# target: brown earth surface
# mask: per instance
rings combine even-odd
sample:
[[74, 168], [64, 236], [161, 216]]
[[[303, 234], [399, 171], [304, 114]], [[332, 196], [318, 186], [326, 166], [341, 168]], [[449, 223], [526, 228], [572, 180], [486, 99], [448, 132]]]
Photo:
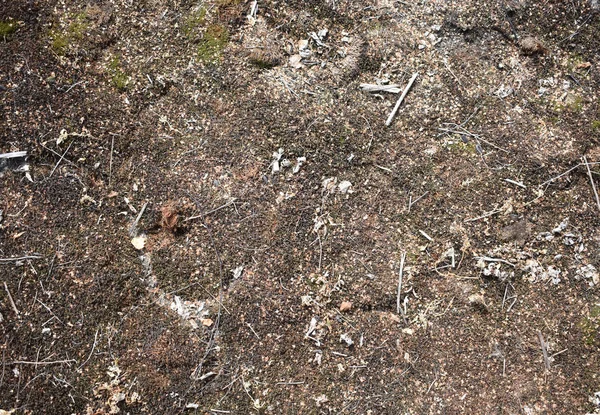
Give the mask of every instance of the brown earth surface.
[[[28, 151], [29, 175], [8, 169], [0, 176], [0, 413], [31, 414], [573, 414], [600, 413], [600, 311], [600, 206], [595, 195], [600, 167], [600, 11], [596, 0], [484, 0], [442, 1], [258, 0], [255, 15], [249, 0], [55, 0], [0, 0], [0, 153]], [[400, 94], [362, 91], [359, 84], [397, 84], [402, 91], [414, 72], [419, 74], [389, 128], [384, 123]]]

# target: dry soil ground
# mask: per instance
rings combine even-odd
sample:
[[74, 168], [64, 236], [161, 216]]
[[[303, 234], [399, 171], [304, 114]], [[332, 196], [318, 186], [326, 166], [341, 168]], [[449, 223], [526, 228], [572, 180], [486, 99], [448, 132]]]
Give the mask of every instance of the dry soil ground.
[[[407, 0], [258, 0], [257, 7], [245, 0], [0, 0], [0, 153], [27, 150], [30, 173], [6, 170], [0, 179], [0, 413], [31, 414], [250, 414], [582, 414], [600, 411], [600, 379], [599, 212], [592, 184], [598, 182], [600, 155], [600, 13], [596, 0]], [[362, 92], [360, 83], [405, 85], [414, 72], [419, 75], [390, 127], [383, 125], [399, 94]]]

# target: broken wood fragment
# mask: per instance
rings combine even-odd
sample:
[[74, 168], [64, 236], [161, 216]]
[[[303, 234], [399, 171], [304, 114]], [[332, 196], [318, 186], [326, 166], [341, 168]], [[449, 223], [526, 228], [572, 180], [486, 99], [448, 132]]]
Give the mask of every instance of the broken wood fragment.
[[408, 83], [402, 94], [398, 100], [395, 106], [386, 121], [385, 125], [387, 126], [391, 125], [392, 122], [398, 110], [404, 99], [408, 93], [414, 82], [418, 76], [418, 73], [415, 73], [411, 78]]

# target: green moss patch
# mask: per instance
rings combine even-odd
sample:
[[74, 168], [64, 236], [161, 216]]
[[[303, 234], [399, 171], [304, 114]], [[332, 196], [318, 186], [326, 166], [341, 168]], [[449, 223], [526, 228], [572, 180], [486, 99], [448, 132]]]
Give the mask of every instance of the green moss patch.
[[599, 331], [600, 333], [600, 306], [595, 304], [590, 311], [589, 316], [582, 318], [579, 324], [582, 334], [584, 344], [588, 346], [597, 346], [600, 342]]
[[184, 20], [182, 24], [181, 29], [186, 36], [190, 38], [194, 37], [197, 30], [205, 24], [207, 11], [205, 7], [200, 7], [200, 8], [191, 12]]
[[7, 37], [16, 31], [18, 27], [17, 23], [12, 21], [0, 21], [0, 38], [3, 38]]
[[216, 24], [215, 24], [208, 27], [198, 48], [198, 56], [201, 61], [206, 62], [216, 62], [220, 57], [229, 40], [229, 33], [226, 27]]
[[51, 48], [56, 54], [62, 56], [66, 54], [71, 46], [83, 40], [86, 32], [89, 27], [88, 17], [87, 13], [84, 12], [76, 14], [68, 16], [69, 22], [65, 29], [61, 30], [57, 28], [51, 30], [49, 34], [51, 41]]
[[119, 57], [115, 56], [110, 62], [108, 68], [112, 85], [120, 91], [123, 91], [127, 89], [129, 82], [129, 77], [126, 73], [122, 68], [121, 62]]

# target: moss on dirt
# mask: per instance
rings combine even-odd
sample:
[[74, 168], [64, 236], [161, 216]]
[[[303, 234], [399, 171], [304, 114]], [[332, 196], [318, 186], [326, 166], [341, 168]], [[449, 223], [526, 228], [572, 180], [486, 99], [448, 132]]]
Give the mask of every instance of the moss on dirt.
[[111, 84], [120, 91], [123, 91], [127, 89], [129, 82], [129, 77], [125, 71], [122, 68], [121, 60], [118, 56], [114, 56], [110, 62], [108, 67], [110, 75]]
[[566, 111], [572, 113], [581, 113], [583, 109], [583, 98], [580, 96], [572, 93], [568, 93], [565, 98], [563, 102], [556, 102], [554, 106], [556, 111]]
[[453, 137], [454, 139], [445, 143], [445, 147], [451, 152], [457, 154], [476, 154], [477, 151], [475, 143], [469, 140], [465, 141], [461, 138], [454, 135]]
[[581, 331], [582, 331], [583, 341], [586, 346], [593, 346], [597, 345], [599, 339], [598, 334], [600, 330], [600, 305], [594, 305], [590, 311], [589, 316], [582, 318], [579, 324]]
[[18, 26], [16, 22], [10, 21], [0, 21], [0, 38], [4, 38], [10, 35], [16, 31]]
[[89, 23], [87, 21], [88, 17], [87, 13], [84, 12], [73, 15], [72, 21], [69, 25], [67, 29], [67, 33], [72, 39], [77, 40], [82, 39], [86, 31], [89, 27]]
[[193, 38], [195, 33], [197, 29], [203, 26], [206, 21], [206, 17], [207, 11], [205, 7], [201, 6], [201, 7], [197, 9], [192, 11], [184, 20], [182, 24], [181, 29], [185, 35], [189, 38]]
[[216, 2], [217, 6], [222, 7], [236, 6], [240, 4], [241, 2], [241, 0], [217, 0]]
[[208, 27], [198, 48], [198, 58], [205, 63], [213, 63], [219, 60], [220, 57], [229, 40], [229, 32], [227, 28], [218, 24], [213, 24]]
[[50, 30], [49, 37], [51, 40], [51, 48], [57, 55], [62, 56], [66, 54], [72, 46], [84, 39], [84, 36], [89, 27], [88, 16], [87, 12], [82, 12], [68, 16], [70, 22], [65, 29], [54, 28]]
[[61, 56], [65, 54], [68, 48], [69, 44], [69, 39], [62, 33], [58, 31], [52, 30], [49, 35], [51, 42], [51, 48], [57, 55]]

